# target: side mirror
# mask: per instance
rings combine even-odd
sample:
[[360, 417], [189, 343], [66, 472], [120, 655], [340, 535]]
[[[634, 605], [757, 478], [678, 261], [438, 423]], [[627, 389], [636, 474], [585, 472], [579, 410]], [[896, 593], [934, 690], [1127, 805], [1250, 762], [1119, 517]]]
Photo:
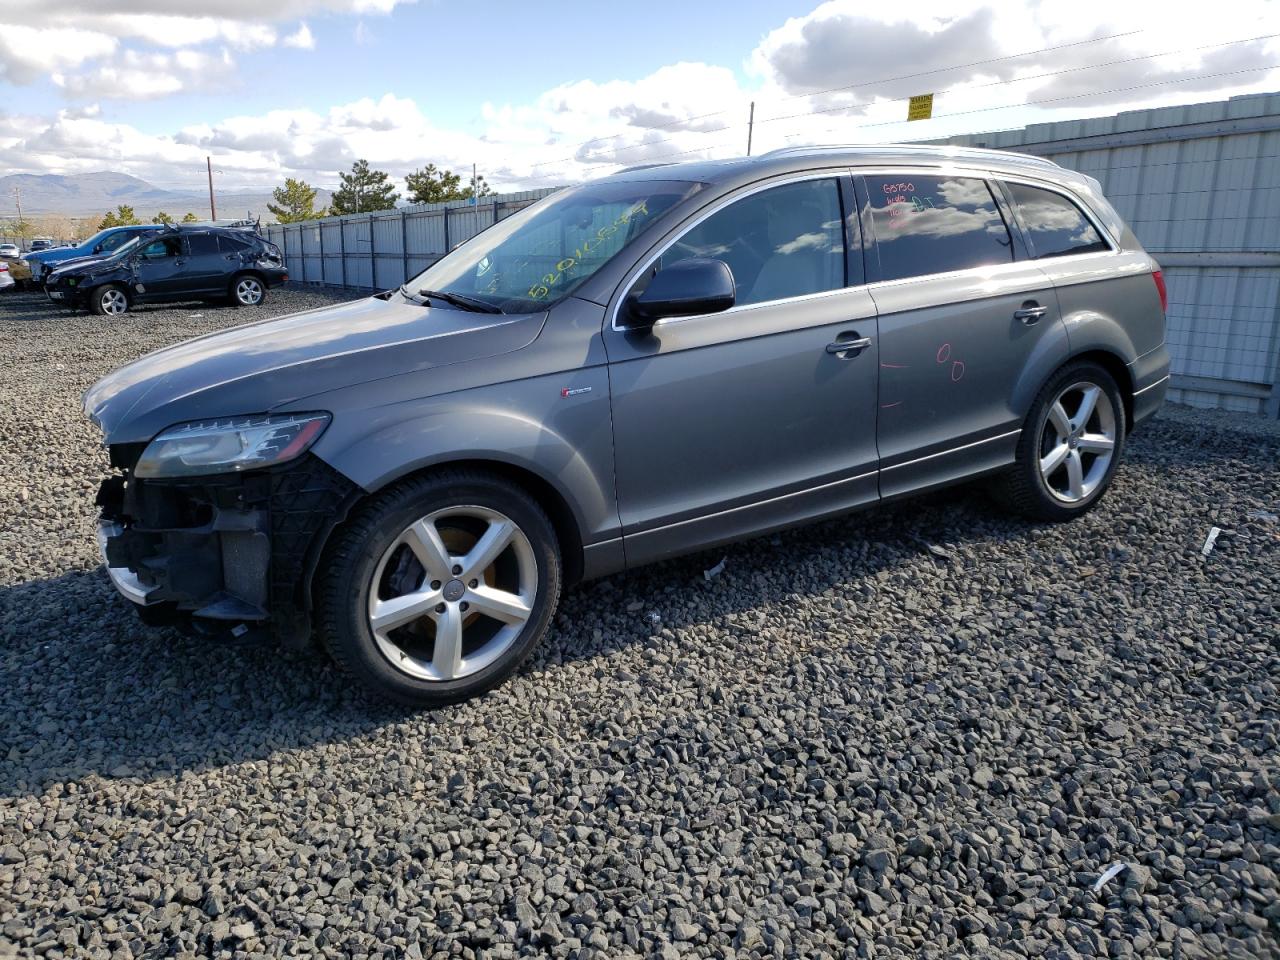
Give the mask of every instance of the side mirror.
[[663, 318], [692, 316], [725, 311], [736, 303], [735, 279], [726, 263], [715, 259], [690, 258], [659, 270], [642, 292], [629, 298], [625, 305], [624, 326], [643, 330]]

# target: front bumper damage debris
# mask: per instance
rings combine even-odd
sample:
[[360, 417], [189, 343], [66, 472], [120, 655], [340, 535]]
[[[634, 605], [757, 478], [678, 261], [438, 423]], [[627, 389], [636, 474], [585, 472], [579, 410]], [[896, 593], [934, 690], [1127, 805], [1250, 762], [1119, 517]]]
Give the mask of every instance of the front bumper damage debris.
[[190, 625], [203, 632], [244, 632], [245, 627], [266, 626], [282, 644], [304, 646], [310, 634], [310, 581], [327, 535], [346, 515], [360, 492], [356, 486], [322, 461], [309, 454], [281, 467], [245, 473], [169, 479], [137, 479], [131, 473], [141, 449], [112, 447], [112, 463], [122, 472], [103, 481], [96, 500], [101, 509], [98, 537], [109, 576], [119, 592], [130, 600], [146, 622]]

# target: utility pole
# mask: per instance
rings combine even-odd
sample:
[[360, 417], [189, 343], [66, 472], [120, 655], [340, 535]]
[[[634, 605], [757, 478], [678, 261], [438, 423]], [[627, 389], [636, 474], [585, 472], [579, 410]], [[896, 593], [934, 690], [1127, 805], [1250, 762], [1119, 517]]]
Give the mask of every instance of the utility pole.
[[477, 176], [477, 168], [475, 163], [473, 161], [473, 168], [472, 187], [473, 195], [472, 200], [473, 204], [479, 207], [478, 183]]
[[19, 233], [19, 240], [20, 248], [23, 243], [22, 226], [23, 228], [23, 217], [21, 208], [20, 193], [20, 188], [14, 186], [13, 193], [17, 206], [18, 220], [16, 226]]
[[752, 149], [752, 141], [754, 118], [754, 101], [751, 100], [749, 112], [748, 135], [746, 156], [750, 157]]
[[211, 159], [208, 155], [206, 158], [208, 177], [209, 195], [211, 214], [211, 219], [216, 222], [216, 209], [212, 176]]

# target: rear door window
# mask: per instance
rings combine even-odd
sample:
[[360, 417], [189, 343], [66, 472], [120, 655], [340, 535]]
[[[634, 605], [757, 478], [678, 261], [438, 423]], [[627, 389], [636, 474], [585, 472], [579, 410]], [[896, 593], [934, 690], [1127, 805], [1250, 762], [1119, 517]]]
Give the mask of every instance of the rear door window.
[[191, 256], [217, 255], [219, 251], [217, 240], [213, 235], [206, 233], [194, 233], [188, 235], [188, 243]]
[[1013, 182], [1004, 183], [1017, 207], [1018, 216], [1029, 244], [1033, 258], [1038, 259], [1111, 250], [1109, 245], [1076, 204], [1066, 197], [1053, 191]]
[[868, 202], [879, 260], [881, 280], [892, 280], [1013, 262], [1012, 240], [985, 179], [905, 173], [898, 175], [866, 175], [869, 198]]

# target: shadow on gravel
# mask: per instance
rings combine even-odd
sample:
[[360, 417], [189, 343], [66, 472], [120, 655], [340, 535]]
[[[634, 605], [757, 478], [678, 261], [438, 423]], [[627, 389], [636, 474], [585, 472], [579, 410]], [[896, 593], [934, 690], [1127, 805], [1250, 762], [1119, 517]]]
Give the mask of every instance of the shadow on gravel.
[[[274, 752], [359, 739], [406, 718], [406, 711], [374, 702], [337, 673], [321, 654], [288, 656], [271, 645], [228, 646], [142, 626], [98, 569], [0, 590], [0, 796], [36, 795], [53, 783], [93, 777], [151, 779], [271, 757]], [[910, 565], [919, 571], [919, 587], [898, 598], [907, 614], [925, 616], [951, 578], [966, 576], [965, 565], [981, 570], [984, 550], [1012, 543], [1044, 565], [1058, 563], [1058, 527], [1040, 527], [1006, 516], [975, 488], [960, 488], [747, 542], [584, 585], [565, 596], [549, 640], [524, 670], [532, 685], [553, 681], [555, 663], [606, 659], [613, 651], [645, 642], [655, 630], [734, 620], [740, 615], [764, 616], [770, 606], [833, 589], [854, 600], [880, 589], [877, 573]], [[1158, 422], [1138, 437], [1116, 489], [1086, 521], [1103, 537], [1101, 550], [1127, 554], [1125, 536], [1114, 526], [1131, 512], [1144, 487], [1176, 478], [1186, 484], [1193, 462], [1233, 460], [1229, 472], [1274, 470], [1275, 442], [1259, 439], [1243, 458], [1238, 437], [1220, 450], [1216, 436], [1176, 423]], [[444, 709], [434, 716], [442, 734], [455, 735], [475, 718]], [[702, 573], [726, 558], [724, 581], [707, 583]]]
[[[358, 738], [407, 717], [410, 711], [379, 703], [345, 681], [322, 653], [289, 655], [269, 643], [238, 645], [213, 642], [141, 624], [99, 569], [0, 589], [0, 725], [5, 731], [0, 756], [0, 796], [38, 795], [50, 784], [91, 777], [151, 779], [269, 757], [274, 752]], [[655, 628], [647, 619], [649, 610], [662, 610], [662, 627], [674, 628], [732, 616], [785, 597], [789, 584], [780, 580], [768, 588], [705, 593], [698, 608], [676, 609], [669, 598], [706, 585], [702, 571], [727, 556], [736, 576], [775, 580], [774, 571], [804, 567], [803, 582], [813, 590], [868, 580], [883, 568], [928, 554], [932, 536], [954, 545], [992, 537], [1016, 537], [1027, 525], [994, 515], [986, 498], [971, 492], [952, 492], [848, 517], [659, 564], [635, 574], [590, 583], [565, 595], [550, 638], [523, 672], [534, 682], [557, 662], [602, 658], [622, 646], [644, 642]], [[633, 628], [591, 636], [601, 608], [620, 613]], [[832, 548], [860, 541], [879, 545], [877, 557], [831, 559]], [[457, 707], [437, 712], [443, 726]]]

